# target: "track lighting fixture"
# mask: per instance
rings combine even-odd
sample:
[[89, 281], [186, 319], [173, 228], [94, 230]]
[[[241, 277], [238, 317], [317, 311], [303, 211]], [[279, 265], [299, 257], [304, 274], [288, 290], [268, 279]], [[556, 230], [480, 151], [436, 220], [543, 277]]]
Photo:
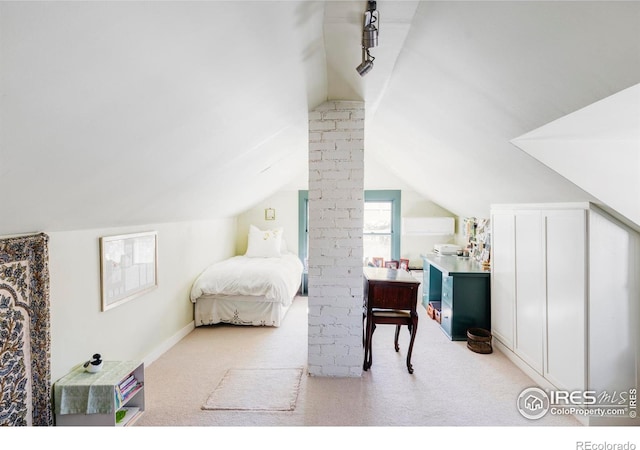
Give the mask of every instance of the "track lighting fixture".
[[376, 1], [368, 1], [367, 9], [364, 14], [362, 38], [362, 62], [356, 69], [359, 75], [363, 76], [373, 68], [374, 57], [370, 55], [369, 49], [378, 46], [378, 37], [379, 31], [375, 24], [379, 21], [379, 13], [376, 8]]
[[363, 76], [370, 71], [373, 67], [373, 62], [375, 58], [373, 58], [369, 53], [367, 48], [366, 53], [366, 57], [364, 56], [365, 52], [364, 48], [363, 50], [363, 58], [362, 63], [358, 65], [356, 69], [359, 74], [359, 75]]

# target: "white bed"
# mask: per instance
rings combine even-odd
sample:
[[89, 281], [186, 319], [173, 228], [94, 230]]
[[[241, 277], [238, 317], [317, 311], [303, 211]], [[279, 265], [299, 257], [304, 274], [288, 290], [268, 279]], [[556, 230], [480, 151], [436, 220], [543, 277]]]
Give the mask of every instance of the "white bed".
[[[303, 266], [297, 255], [282, 250], [281, 244], [277, 242], [277, 251], [264, 247], [268, 238], [263, 238], [264, 233], [272, 233], [277, 230], [262, 231], [252, 226], [250, 232], [249, 246], [246, 254], [233, 257], [210, 266], [199, 275], [192, 286], [190, 298], [194, 305], [195, 327], [223, 323], [259, 326], [280, 326], [300, 287], [303, 270]], [[251, 233], [256, 230], [262, 234], [258, 245], [252, 245]]]

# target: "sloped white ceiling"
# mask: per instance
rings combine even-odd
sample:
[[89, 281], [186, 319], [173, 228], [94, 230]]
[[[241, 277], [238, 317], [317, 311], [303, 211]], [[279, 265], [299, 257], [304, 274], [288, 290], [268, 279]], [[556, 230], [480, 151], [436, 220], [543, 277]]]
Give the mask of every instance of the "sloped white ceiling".
[[601, 202], [636, 224], [640, 224], [640, 83], [541, 127], [513, 140], [514, 144], [570, 180], [583, 187]]
[[592, 196], [510, 143], [513, 138], [637, 83], [640, 78], [640, 4], [624, 2], [421, 2], [387, 90], [369, 130], [371, 146], [366, 147], [404, 177], [418, 191], [454, 213], [486, 217], [491, 203], [591, 200]]
[[640, 4], [636, 2], [445, 2], [380, 0], [380, 46], [371, 52], [376, 58], [374, 70], [362, 78], [354, 71], [360, 60], [360, 29], [366, 1], [32, 2], [0, 2], [0, 176], [4, 189], [0, 235], [43, 230], [66, 230], [202, 219], [236, 215], [282, 188], [305, 188], [307, 169], [307, 112], [327, 99], [365, 100], [367, 106], [366, 155], [424, 196], [456, 214], [485, 216], [492, 202], [591, 200], [591, 195], [512, 144], [514, 138], [640, 82]]
[[188, 220], [232, 216], [284, 185], [291, 174], [306, 170], [307, 113], [310, 101], [316, 103], [326, 98], [326, 78], [322, 35], [323, 5], [300, 2], [53, 2], [4, 2], [0, 4], [2, 71], [2, 107], [0, 177], [13, 194], [4, 196], [0, 234], [44, 230], [62, 230]]

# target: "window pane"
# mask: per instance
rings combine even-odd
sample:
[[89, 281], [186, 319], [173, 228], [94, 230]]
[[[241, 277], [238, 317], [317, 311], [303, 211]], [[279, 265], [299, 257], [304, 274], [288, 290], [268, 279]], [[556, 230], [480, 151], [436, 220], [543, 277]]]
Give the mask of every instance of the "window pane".
[[391, 235], [363, 235], [363, 245], [364, 261], [367, 265], [375, 257], [382, 257], [386, 261], [391, 259]]
[[392, 202], [388, 201], [365, 201], [364, 208], [364, 221], [363, 252], [365, 264], [369, 264], [375, 258], [384, 258], [385, 261], [391, 259], [391, 242]]
[[392, 202], [365, 202], [364, 207], [364, 233], [391, 233], [392, 209]]

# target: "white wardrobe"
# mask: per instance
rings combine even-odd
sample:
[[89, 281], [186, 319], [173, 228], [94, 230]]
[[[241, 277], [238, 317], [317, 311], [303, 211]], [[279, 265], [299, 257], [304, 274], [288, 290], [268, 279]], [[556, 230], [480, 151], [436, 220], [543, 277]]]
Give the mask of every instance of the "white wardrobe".
[[[543, 387], [562, 390], [626, 391], [638, 387], [639, 362], [640, 288], [640, 235], [636, 230], [590, 203], [492, 205], [491, 218], [492, 230], [491, 323], [495, 346], [504, 353]], [[636, 422], [628, 418], [624, 420], [615, 419], [612, 423]], [[591, 424], [601, 420], [593, 418]]]

